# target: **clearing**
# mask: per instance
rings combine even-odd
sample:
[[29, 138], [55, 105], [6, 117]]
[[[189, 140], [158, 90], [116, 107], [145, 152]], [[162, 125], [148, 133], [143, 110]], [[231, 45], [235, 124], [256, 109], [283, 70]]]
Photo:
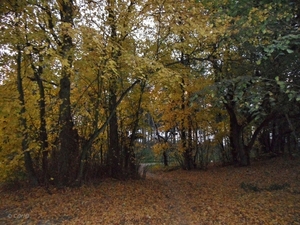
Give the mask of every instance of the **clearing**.
[[165, 172], [159, 171], [148, 173], [145, 180], [120, 181], [111, 179], [103, 180], [97, 184], [75, 188], [57, 189], [51, 188], [51, 195], [43, 188], [23, 189], [15, 191], [0, 191], [0, 224], [38, 224], [42, 225], [63, 224], [118, 224], [122, 225], [137, 224], [169, 225], [212, 224], [300, 224], [300, 160], [285, 160], [281, 158], [275, 158], [265, 161], [254, 162], [250, 167], [236, 168], [230, 166], [209, 168], [208, 171], [189, 171], [177, 170]]

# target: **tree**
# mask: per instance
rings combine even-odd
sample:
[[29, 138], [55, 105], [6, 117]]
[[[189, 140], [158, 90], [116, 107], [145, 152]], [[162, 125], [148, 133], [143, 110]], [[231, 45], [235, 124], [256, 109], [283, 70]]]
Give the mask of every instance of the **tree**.
[[[7, 51], [10, 50], [14, 51], [15, 55], [11, 57], [7, 57], [6, 59], [12, 58], [14, 60], [8, 63], [8, 65], [15, 65], [15, 67], [11, 69], [16, 71], [16, 78], [12, 77], [3, 77], [3, 80], [10, 79], [15, 80], [17, 85], [15, 89], [17, 90], [18, 99], [19, 103], [19, 109], [11, 111], [14, 113], [18, 112], [19, 127], [17, 134], [22, 137], [20, 141], [21, 148], [23, 153], [25, 169], [28, 177], [29, 182], [33, 185], [37, 185], [38, 182], [35, 170], [33, 164], [32, 156], [30, 152], [30, 136], [29, 129], [28, 120], [26, 116], [27, 112], [24, 84], [24, 76], [26, 73], [25, 64], [24, 66], [23, 60], [25, 53], [26, 48], [25, 41], [23, 37], [25, 33], [26, 24], [25, 20], [25, 14], [23, 8], [27, 5], [25, 1], [20, 1], [18, 2], [14, 1], [10, 2], [4, 1], [4, 9], [1, 13], [2, 18], [1, 19], [2, 22], [7, 22], [7, 25], [4, 25], [2, 29], [6, 31], [3, 36], [4, 40], [7, 40], [7, 35], [12, 34], [15, 38], [12, 40], [11, 45], [6, 45], [6, 43], [1, 43]], [[4, 114], [4, 119], [8, 116]], [[10, 72], [8, 68], [6, 72]], [[5, 68], [6, 66], [4, 63], [3, 65]]]
[[[254, 3], [251, 5], [245, 2], [240, 2], [238, 9], [233, 9], [229, 3], [226, 8], [228, 15], [232, 15], [234, 20], [233, 24], [230, 28], [229, 39], [225, 39], [222, 45], [218, 45], [221, 50], [215, 58], [220, 60], [212, 64], [214, 68], [220, 96], [223, 96], [222, 101], [228, 113], [230, 120], [230, 140], [233, 159], [236, 164], [243, 165], [248, 165], [250, 162], [250, 151], [260, 130], [270, 122], [280, 116], [281, 113], [278, 107], [284, 102], [284, 96], [280, 97], [276, 83], [274, 79], [278, 71], [274, 73], [270, 73], [274, 67], [274, 62], [272, 57], [265, 56], [264, 46], [267, 46], [273, 42], [273, 37], [278, 35], [276, 25], [284, 26], [283, 18], [290, 18], [293, 14], [287, 6], [287, 2], [284, 1], [279, 3], [273, 4], [266, 2]], [[251, 135], [245, 138], [245, 127], [254, 127], [254, 130], [250, 131]], [[264, 58], [264, 66], [261, 65]], [[249, 140], [247, 144], [246, 138]]]
[[[182, 166], [187, 169], [191, 169], [194, 167], [193, 156], [195, 149], [193, 142], [198, 143], [193, 134], [204, 128], [204, 127], [194, 127], [196, 115], [201, 114], [198, 109], [202, 107], [195, 99], [205, 98], [205, 91], [200, 92], [210, 83], [210, 74], [209, 63], [210, 57], [214, 51], [214, 43], [220, 39], [224, 34], [228, 21], [226, 17], [217, 19], [213, 22], [210, 18], [210, 14], [208, 13], [212, 6], [203, 4], [199, 2], [189, 1], [184, 4], [174, 6], [168, 2], [164, 2], [164, 4], [156, 3], [153, 18], [157, 26], [156, 34], [153, 35], [156, 41], [150, 49], [153, 57], [167, 68], [161, 72], [159, 79], [160, 84], [154, 83], [158, 97], [163, 103], [159, 104], [164, 108], [163, 112], [159, 111], [160, 118], [154, 120], [158, 121], [162, 118], [166, 118], [168, 125], [163, 128], [166, 132], [170, 129], [177, 129], [180, 137], [180, 141], [181, 145], [180, 149], [183, 159]], [[196, 121], [200, 124], [203, 123]]]
[[[229, 139], [233, 161], [238, 165], [249, 165], [251, 148], [257, 144], [257, 137], [262, 143], [267, 143], [270, 149], [278, 143], [287, 149], [286, 142], [296, 145], [299, 126], [297, 121], [299, 104], [299, 4], [292, 0], [266, 1], [187, 1], [177, 4], [169, 0], [147, 2], [140, 0], [117, 1], [113, 0], [76, 2], [72, 0], [38, 1], [25, 1], [5, 1], [0, 11], [1, 19], [1, 71], [4, 75], [1, 79], [0, 90], [5, 98], [1, 99], [0, 123], [3, 128], [0, 133], [3, 143], [0, 154], [1, 168], [9, 161], [9, 166], [4, 177], [23, 167], [32, 182], [44, 184], [53, 183], [59, 186], [79, 184], [86, 179], [104, 175], [117, 178], [136, 177], [139, 152], [146, 140], [152, 145], [156, 136], [158, 144], [153, 149], [163, 156], [166, 166], [171, 158], [176, 158], [183, 168], [205, 167], [217, 148], [222, 149], [222, 159], [230, 160], [225, 149]], [[288, 129], [281, 128], [287, 121]]]

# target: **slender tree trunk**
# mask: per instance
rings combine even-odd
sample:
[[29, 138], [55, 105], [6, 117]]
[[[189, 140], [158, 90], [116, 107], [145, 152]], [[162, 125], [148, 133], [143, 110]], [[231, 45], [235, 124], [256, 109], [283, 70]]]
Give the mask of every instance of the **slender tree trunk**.
[[[44, 183], [47, 184], [49, 179], [48, 174], [48, 136], [46, 126], [46, 118], [45, 120], [46, 114], [46, 110], [45, 95], [43, 83], [39, 75], [36, 74], [36, 77], [39, 88], [39, 92], [40, 96], [39, 103], [40, 109], [39, 107], [40, 113], [40, 122], [39, 135], [41, 147], [42, 155], [42, 166]], [[39, 71], [39, 74], [41, 74], [41, 71]], [[38, 69], [41, 70], [41, 67]]]
[[112, 116], [109, 123], [109, 165], [110, 169], [109, 170], [110, 176], [117, 178], [121, 178], [119, 177], [122, 176], [121, 166], [120, 155], [119, 141], [118, 126], [118, 119], [116, 111], [114, 110], [117, 103], [117, 99], [115, 87], [116, 83], [113, 83], [110, 89], [109, 111]]
[[194, 160], [193, 151], [194, 148], [193, 143], [193, 136], [192, 121], [189, 115], [188, 117], [188, 146], [189, 156], [190, 154], [189, 158], [189, 162], [188, 162], [190, 169], [196, 168], [196, 165]]
[[17, 88], [19, 95], [20, 107], [21, 105], [20, 114], [20, 124], [22, 128], [22, 148], [24, 155], [25, 168], [26, 170], [29, 181], [34, 186], [38, 184], [38, 182], [33, 165], [33, 164], [29, 149], [29, 139], [28, 132], [27, 121], [24, 115], [26, 111], [25, 102], [24, 92], [23, 88], [22, 77], [21, 62], [22, 64], [22, 53], [21, 46], [18, 46], [17, 53]]
[[[186, 119], [184, 116], [181, 121], [181, 139], [183, 152], [183, 156], [184, 160], [183, 164], [184, 169], [189, 170], [193, 169], [192, 168], [192, 163], [190, 163], [194, 160], [192, 158], [192, 154], [189, 144], [188, 146], [188, 141], [186, 125]], [[180, 85], [182, 93], [181, 94], [181, 109], [183, 114], [185, 114], [186, 109], [186, 105], [185, 88], [184, 89], [185, 81], [183, 77], [182, 78], [182, 84]], [[182, 60], [183, 62], [183, 59]]]
[[[43, 177], [42, 177], [44, 185], [48, 186], [49, 177], [48, 174], [48, 137], [46, 125], [46, 109], [45, 92], [43, 82], [41, 78], [41, 77], [43, 73], [43, 68], [41, 65], [37, 67], [34, 64], [32, 56], [31, 59], [31, 66], [34, 72], [34, 79], [37, 83], [39, 91], [39, 118], [40, 122], [39, 133], [40, 149], [42, 153], [42, 169]], [[41, 56], [39, 58], [39, 63], [42, 64], [43, 60]]]
[[[122, 176], [122, 172], [120, 154], [119, 138], [118, 129], [118, 117], [115, 108], [117, 104], [117, 78], [116, 78], [113, 70], [111, 70], [111, 75], [109, 91], [109, 113], [111, 116], [109, 123], [109, 150], [108, 154], [109, 166], [109, 173], [111, 177], [119, 178]], [[117, 34], [116, 17], [115, 13], [116, 9], [116, 5], [115, 0], [109, 0], [107, 8], [108, 10], [108, 18], [110, 29], [110, 35], [112, 47], [111, 54], [111, 59], [117, 63], [118, 59], [120, 55], [120, 52], [117, 46]]]
[[134, 150], [134, 143], [137, 138], [138, 138], [136, 135], [138, 128], [140, 117], [142, 100], [146, 84], [144, 83], [146, 82], [141, 82], [140, 85], [140, 94], [136, 111], [135, 116], [135, 120], [133, 125], [132, 134], [130, 138], [129, 147], [129, 169], [129, 173], [131, 177], [135, 177], [139, 174], [138, 173], [136, 162], [136, 158]]
[[[80, 184], [84, 174], [83, 173], [85, 166], [84, 160], [86, 159], [88, 151], [92, 146], [93, 143], [100, 133], [104, 132], [107, 127], [108, 127], [107, 132], [107, 136], [109, 137], [110, 135], [110, 124], [111, 120], [113, 117], [118, 105], [121, 103], [124, 98], [128, 93], [139, 81], [137, 79], [133, 84], [128, 87], [122, 94], [116, 103], [116, 104], [113, 109], [110, 109], [111, 113], [110, 114], [103, 125], [99, 128], [96, 129], [93, 134], [91, 134], [89, 138], [83, 142], [81, 147], [82, 151], [80, 159], [80, 164], [79, 169], [77, 175], [76, 184]], [[105, 162], [109, 167], [110, 171], [111, 169], [112, 164], [111, 163], [111, 159], [113, 158], [112, 153], [110, 150], [110, 139], [108, 138], [108, 142], [107, 144], [108, 150], [108, 154]], [[101, 150], [101, 157], [102, 163], [104, 160], [104, 155]], [[112, 172], [108, 175], [112, 176]], [[102, 150], [102, 146], [101, 144], [101, 148]]]
[[[82, 180], [84, 176], [84, 172], [86, 168], [87, 162], [88, 154], [90, 151], [95, 138], [92, 134], [88, 139], [83, 138], [82, 137], [80, 141], [81, 149], [81, 153], [79, 163], [79, 167], [77, 176], [76, 181], [76, 185], [80, 185]], [[101, 92], [101, 87], [100, 86], [101, 80], [100, 76], [101, 72], [102, 71], [98, 70], [97, 77], [97, 94], [95, 102], [95, 115], [93, 123], [93, 130], [95, 134], [98, 130], [99, 116], [100, 98]], [[102, 153], [101, 156], [101, 160], [103, 160], [102, 157]]]
[[[293, 143], [295, 144], [294, 148], [295, 146], [296, 151], [298, 151], [298, 145], [297, 143], [298, 137], [297, 137], [295, 129], [288, 115], [289, 114], [285, 114], [286, 120], [287, 120], [289, 125], [289, 129], [291, 130], [291, 134], [293, 137]], [[289, 151], [290, 157], [292, 157], [291, 151]]]
[[165, 151], [163, 151], [163, 160], [164, 166], [168, 166], [169, 165], [167, 152]]
[[[194, 136], [195, 144], [194, 143], [195, 153], [193, 157], [193, 161], [195, 169], [196, 169], [198, 165], [198, 160], [199, 162], [198, 157], [199, 159], [198, 155], [199, 157], [199, 146], [198, 139], [199, 141], [198, 137], [199, 139], [198, 134], [198, 130], [196, 129], [194, 133], [195, 138]], [[195, 127], [198, 127], [197, 123]]]

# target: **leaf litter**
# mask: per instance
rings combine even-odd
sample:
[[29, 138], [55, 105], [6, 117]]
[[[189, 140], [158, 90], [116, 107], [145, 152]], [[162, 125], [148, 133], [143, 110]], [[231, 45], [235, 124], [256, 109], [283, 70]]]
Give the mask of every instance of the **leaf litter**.
[[226, 167], [216, 167], [210, 168], [206, 171], [193, 171], [175, 170], [167, 172], [157, 171], [149, 172], [145, 180], [117, 181], [109, 178], [93, 185], [88, 185], [78, 188], [50, 189], [51, 195], [43, 188], [30, 189], [26, 188], [15, 191], [0, 190], [0, 224], [77, 224], [111, 224], [115, 225], [146, 224], [194, 225], [201, 224], [293, 224], [300, 224], [300, 160], [285, 160], [281, 158], [271, 159], [272, 160], [255, 162], [249, 167], [235, 168], [230, 166]]

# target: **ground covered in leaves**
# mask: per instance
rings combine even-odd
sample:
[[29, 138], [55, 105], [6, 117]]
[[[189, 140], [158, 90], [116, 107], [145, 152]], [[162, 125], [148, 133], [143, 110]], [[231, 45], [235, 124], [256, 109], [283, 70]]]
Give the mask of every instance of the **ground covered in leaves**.
[[43, 188], [0, 192], [0, 224], [100, 224], [168, 224], [172, 225], [211, 224], [300, 224], [300, 160], [287, 160], [276, 158], [271, 160], [255, 162], [249, 167], [240, 168], [228, 167], [218, 167], [210, 168], [206, 171], [185, 171], [181, 170], [165, 171], [155, 171], [147, 174], [146, 180], [119, 181], [110, 179], [102, 181], [97, 184], [70, 189], [51, 189], [51, 195]]

